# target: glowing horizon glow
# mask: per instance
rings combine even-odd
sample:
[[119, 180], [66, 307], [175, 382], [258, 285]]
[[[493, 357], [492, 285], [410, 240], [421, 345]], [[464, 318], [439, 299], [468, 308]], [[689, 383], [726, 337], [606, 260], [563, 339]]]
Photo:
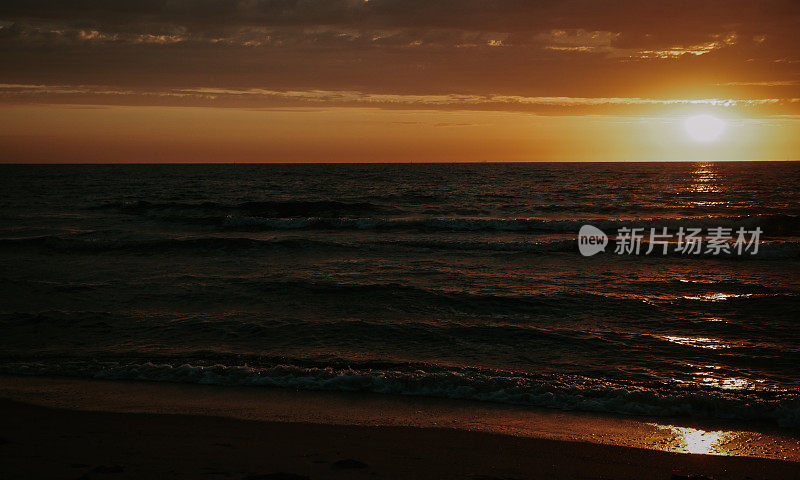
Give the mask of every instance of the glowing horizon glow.
[[714, 116], [705, 114], [688, 117], [684, 123], [685, 130], [694, 141], [705, 143], [711, 142], [718, 139], [725, 130], [726, 124], [724, 121]]
[[[800, 62], [795, 62], [797, 0], [775, 0], [776, 8], [755, 8], [749, 0], [718, 1], [699, 9], [676, 2], [474, 2], [427, 1], [424, 8], [410, 8], [401, 0], [390, 9], [382, 1], [334, 0], [326, 8], [310, 8], [306, 2], [219, 2], [183, 1], [162, 9], [163, 2], [71, 2], [62, 8], [44, 1], [37, 15], [21, 0], [0, 3], [0, 41], [5, 75], [0, 75], [0, 163], [406, 163], [437, 162], [800, 161]], [[707, 194], [723, 188], [722, 181], [697, 181], [694, 185]], [[120, 10], [119, 3], [138, 5]]]

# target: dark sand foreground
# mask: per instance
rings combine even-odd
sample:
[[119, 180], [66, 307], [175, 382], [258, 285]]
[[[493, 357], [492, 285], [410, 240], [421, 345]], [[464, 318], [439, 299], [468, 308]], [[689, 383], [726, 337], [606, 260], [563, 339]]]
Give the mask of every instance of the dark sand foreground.
[[684, 454], [593, 443], [568, 441], [441, 428], [424, 428], [408, 426], [337, 425], [224, 418], [216, 416], [109, 412], [47, 407], [5, 399], [0, 401], [0, 479], [123, 479], [127, 478], [262, 479], [347, 479], [351, 478], [464, 479], [670, 479], [677, 475], [703, 475], [716, 479], [800, 479], [800, 463], [769, 459], [715, 455]]

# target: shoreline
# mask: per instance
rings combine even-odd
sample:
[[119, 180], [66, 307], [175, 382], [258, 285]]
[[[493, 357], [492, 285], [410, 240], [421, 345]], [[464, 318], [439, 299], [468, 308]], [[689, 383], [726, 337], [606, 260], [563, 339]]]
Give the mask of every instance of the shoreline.
[[[284, 472], [312, 478], [346, 478], [377, 475], [389, 478], [621, 478], [669, 478], [673, 475], [705, 475], [711, 478], [800, 478], [798, 439], [785, 432], [749, 431], [730, 429], [704, 430], [687, 423], [671, 424], [645, 419], [530, 409], [414, 397], [296, 391], [277, 389], [110, 381], [65, 378], [1, 376], [0, 381], [0, 406], [6, 419], [0, 452], [9, 468], [6, 478], [102, 478], [96, 473], [122, 466], [115, 478], [161, 478], [171, 471], [174, 478], [238, 478]], [[363, 468], [340, 469], [334, 463], [352, 459], [367, 465]], [[714, 442], [720, 443], [726, 433], [734, 436], [721, 451], [713, 451]], [[790, 461], [778, 460], [781, 450]], [[201, 459], [195, 466], [187, 459]], [[175, 451], [167, 457], [162, 451]]]

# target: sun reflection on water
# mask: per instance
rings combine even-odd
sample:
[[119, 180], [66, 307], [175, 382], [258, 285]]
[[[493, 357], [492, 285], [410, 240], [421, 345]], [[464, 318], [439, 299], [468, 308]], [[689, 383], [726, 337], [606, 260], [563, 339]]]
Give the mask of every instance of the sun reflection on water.
[[736, 432], [720, 430], [721, 431], [704, 430], [686, 427], [681, 427], [673, 425], [664, 425], [655, 423], [649, 424], [663, 430], [667, 430], [674, 436], [668, 444], [667, 450], [689, 453], [704, 454], [722, 455], [729, 454], [724, 446], [736, 438]]
[[718, 175], [712, 163], [700, 163], [694, 171], [691, 172], [691, 182], [689, 186], [689, 191], [696, 193], [717, 193], [721, 191], [721, 187], [717, 179]]
[[729, 294], [720, 292], [720, 293], [705, 294], [701, 295], [689, 296], [685, 296], [682, 298], [689, 300], [693, 300], [715, 302], [719, 302], [731, 299], [740, 298], [747, 298], [755, 296], [754, 294]]
[[662, 339], [672, 343], [688, 346], [707, 349], [718, 349], [729, 348], [732, 346], [718, 339], [707, 337], [696, 337], [674, 336], [665, 335], [661, 337]]
[[731, 436], [730, 432], [720, 431], [707, 431], [691, 428], [671, 426], [671, 428], [683, 444], [686, 451], [690, 453], [706, 453], [704, 454], [721, 453], [717, 450], [725, 440], [730, 440]]
[[700, 386], [713, 387], [725, 390], [756, 390], [764, 388], [767, 382], [765, 379], [750, 379], [742, 377], [725, 375], [722, 371], [723, 367], [716, 365], [698, 365], [687, 363], [685, 366], [694, 370], [691, 374], [691, 379], [683, 379], [673, 378], [672, 380], [677, 383], [688, 383]]
[[763, 388], [763, 386], [766, 382], [765, 380], [761, 379], [750, 380], [742, 377], [724, 377], [702, 372], [697, 372], [695, 381], [699, 384], [719, 388], [725, 390], [751, 390]]

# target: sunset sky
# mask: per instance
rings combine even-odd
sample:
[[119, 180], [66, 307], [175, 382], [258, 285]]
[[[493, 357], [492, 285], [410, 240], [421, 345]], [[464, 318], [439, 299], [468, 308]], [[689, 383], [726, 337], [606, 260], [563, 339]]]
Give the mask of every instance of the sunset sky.
[[[286, 162], [716, 160], [797, 160], [800, 154], [800, 1], [638, 1], [367, 0], [320, 1], [304, 0], [76, 0], [7, 0], [0, 5], [0, 162]], [[725, 130], [713, 141], [699, 142], [685, 131], [686, 118], [707, 113], [723, 121]]]

